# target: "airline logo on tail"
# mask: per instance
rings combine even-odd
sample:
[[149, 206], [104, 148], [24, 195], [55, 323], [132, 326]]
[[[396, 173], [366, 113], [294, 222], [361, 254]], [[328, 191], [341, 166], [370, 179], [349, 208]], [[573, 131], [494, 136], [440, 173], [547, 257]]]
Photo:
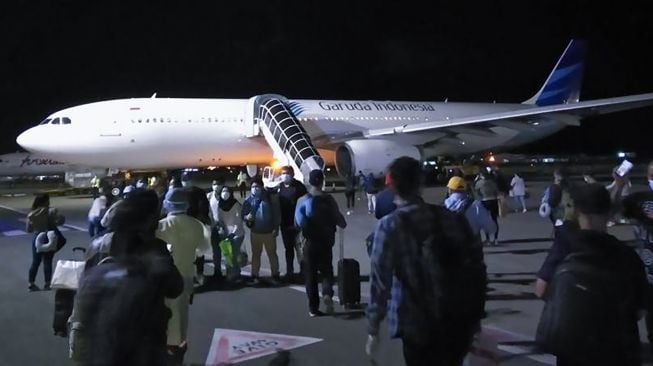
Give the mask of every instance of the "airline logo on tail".
[[538, 106], [545, 106], [568, 103], [575, 103], [579, 101], [581, 87], [584, 68], [584, 58], [586, 50], [586, 45], [585, 41], [579, 40], [571, 40], [566, 49], [539, 92], [530, 99], [523, 103], [530, 104], [535, 104]]

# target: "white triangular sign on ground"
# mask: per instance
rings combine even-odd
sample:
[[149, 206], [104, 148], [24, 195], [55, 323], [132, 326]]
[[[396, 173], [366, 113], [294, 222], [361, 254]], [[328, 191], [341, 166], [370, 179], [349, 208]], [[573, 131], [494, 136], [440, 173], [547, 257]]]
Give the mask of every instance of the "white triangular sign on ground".
[[206, 366], [215, 366], [232, 364], [276, 353], [279, 350], [288, 350], [322, 341], [322, 339], [316, 338], [256, 332], [227, 329], [216, 328], [214, 333], [209, 352], [206, 362]]

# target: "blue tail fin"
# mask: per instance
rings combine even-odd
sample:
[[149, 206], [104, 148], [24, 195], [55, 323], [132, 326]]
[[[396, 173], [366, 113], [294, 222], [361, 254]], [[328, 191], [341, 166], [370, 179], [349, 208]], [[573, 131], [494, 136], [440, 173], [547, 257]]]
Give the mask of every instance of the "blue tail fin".
[[584, 57], [586, 49], [586, 45], [585, 41], [579, 40], [571, 40], [567, 47], [540, 90], [531, 98], [523, 102], [525, 104], [534, 104], [540, 106], [544, 106], [569, 103], [575, 103], [579, 101], [580, 92], [582, 81], [584, 66]]

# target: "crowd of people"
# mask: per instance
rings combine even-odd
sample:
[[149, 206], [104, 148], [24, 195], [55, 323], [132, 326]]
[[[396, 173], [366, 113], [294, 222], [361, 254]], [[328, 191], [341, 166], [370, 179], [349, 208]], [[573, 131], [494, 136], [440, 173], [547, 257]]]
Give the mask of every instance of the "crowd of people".
[[[241, 193], [242, 204], [222, 179], [214, 180], [208, 193], [194, 186], [190, 178], [172, 179], [167, 189], [155, 191], [146, 185], [127, 185], [120, 200], [112, 200], [102, 188], [89, 211], [89, 233], [92, 239], [70, 322], [71, 357], [77, 364], [138, 365], [182, 364], [188, 344], [188, 315], [195, 283], [204, 283], [204, 256], [212, 252], [215, 280], [242, 284], [241, 268], [251, 259], [251, 276], [246, 283], [256, 285], [265, 282], [275, 285], [303, 278], [310, 317], [321, 316], [318, 282], [322, 278], [322, 301], [326, 313], [333, 313], [334, 280], [332, 250], [338, 229], [348, 225], [333, 196], [323, 191], [324, 172], [312, 170], [305, 185], [294, 178], [293, 167], [282, 167], [281, 182], [275, 189], [266, 189], [258, 176], [251, 180], [249, 196]], [[370, 264], [370, 302], [366, 310], [368, 325], [367, 355], [376, 358], [380, 321], [387, 319], [391, 336], [402, 339], [406, 365], [461, 365], [485, 316], [486, 271], [482, 245], [498, 245], [499, 218], [509, 210], [507, 197], [513, 197], [516, 212], [526, 212], [526, 183], [518, 173], [509, 180], [497, 169], [485, 169], [472, 183], [459, 173], [449, 179], [444, 205], [427, 204], [421, 196], [423, 175], [419, 161], [405, 156], [390, 163], [381, 186], [372, 174], [345, 177], [346, 214], [352, 214], [357, 192], [365, 194], [368, 212], [378, 220], [367, 241]], [[653, 342], [653, 202], [653, 161], [648, 167], [648, 192], [622, 193], [631, 186], [628, 175], [613, 174], [613, 183], [606, 187], [585, 174], [583, 182], [572, 182], [564, 169], [555, 170], [554, 180], [541, 199], [540, 215], [550, 220], [554, 230], [554, 242], [537, 276], [534, 293], [546, 302], [535, 338], [542, 350], [558, 356], [558, 365], [640, 365], [638, 319], [646, 313], [649, 338]], [[36, 233], [32, 243], [33, 262], [29, 272], [29, 290], [38, 290], [34, 280], [40, 263], [44, 262], [45, 288], [50, 287], [53, 251], [42, 251], [43, 235], [63, 223], [63, 217], [49, 203], [48, 195], [38, 195], [28, 216], [28, 230]], [[607, 234], [607, 226], [617, 217], [635, 224], [635, 249]], [[287, 264], [282, 278], [276, 249], [281, 234]], [[270, 279], [260, 278], [261, 258], [264, 249], [271, 265]], [[243, 243], [248, 231], [252, 258], [247, 258]]]

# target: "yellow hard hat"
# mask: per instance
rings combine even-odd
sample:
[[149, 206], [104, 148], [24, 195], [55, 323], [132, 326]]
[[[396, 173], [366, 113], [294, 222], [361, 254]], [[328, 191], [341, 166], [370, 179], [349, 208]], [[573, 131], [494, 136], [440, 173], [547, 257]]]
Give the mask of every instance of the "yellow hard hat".
[[462, 177], [455, 176], [451, 178], [450, 179], [447, 185], [447, 188], [457, 191], [458, 190], [466, 190], [467, 186], [466, 182], [465, 181]]

